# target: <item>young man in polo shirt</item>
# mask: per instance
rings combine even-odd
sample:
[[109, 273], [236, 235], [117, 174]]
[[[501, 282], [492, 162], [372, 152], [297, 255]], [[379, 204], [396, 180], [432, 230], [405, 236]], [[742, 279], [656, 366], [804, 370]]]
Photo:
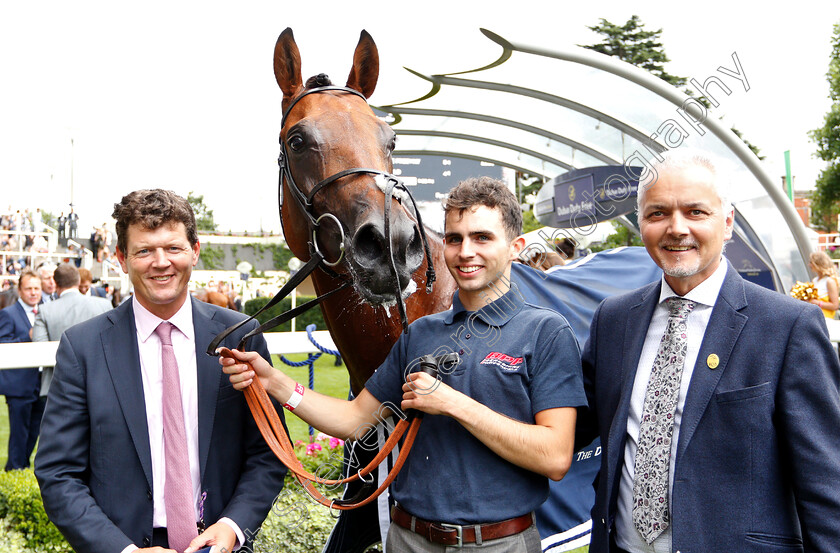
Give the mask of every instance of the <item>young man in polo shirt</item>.
[[[523, 248], [521, 209], [515, 197], [501, 182], [486, 177], [466, 180], [453, 189], [445, 203], [445, 261], [458, 286], [451, 310], [423, 317], [411, 324], [358, 397], [348, 402], [307, 390], [302, 398], [294, 381], [253, 354], [236, 352], [239, 359], [254, 364], [254, 370], [230, 360], [221, 360], [236, 389], [243, 389], [252, 383], [256, 371], [269, 394], [285, 404], [296, 404], [295, 413], [313, 426], [338, 437], [358, 438], [357, 429], [369, 428], [383, 404], [427, 413], [410, 455], [390, 489], [397, 503], [386, 543], [389, 553], [403, 551], [439, 551], [461, 539], [500, 552], [540, 552], [540, 538], [533, 521], [533, 512], [548, 496], [548, 478], [560, 480], [572, 461], [576, 408], [585, 405], [577, 342], [566, 320], [556, 312], [525, 303], [510, 279], [511, 264]], [[421, 356], [457, 353], [457, 362], [444, 365], [437, 379], [415, 369]]]

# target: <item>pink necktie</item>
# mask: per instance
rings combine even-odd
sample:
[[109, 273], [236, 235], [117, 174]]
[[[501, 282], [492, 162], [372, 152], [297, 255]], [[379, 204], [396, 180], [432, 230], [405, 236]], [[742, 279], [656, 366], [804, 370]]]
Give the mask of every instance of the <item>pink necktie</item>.
[[162, 395], [165, 472], [164, 499], [167, 522], [167, 530], [169, 547], [183, 553], [197, 533], [191, 477], [178, 368], [171, 339], [172, 324], [164, 321], [157, 327], [156, 332], [162, 342]]

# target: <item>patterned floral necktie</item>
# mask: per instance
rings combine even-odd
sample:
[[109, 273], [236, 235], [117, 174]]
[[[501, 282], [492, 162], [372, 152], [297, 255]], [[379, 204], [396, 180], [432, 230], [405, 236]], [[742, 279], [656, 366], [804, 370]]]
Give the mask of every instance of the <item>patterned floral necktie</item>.
[[656, 355], [645, 395], [635, 462], [632, 517], [635, 527], [649, 545], [670, 525], [669, 494], [669, 475], [672, 439], [674, 428], [674, 416], [678, 401], [682, 374], [687, 348], [686, 325], [687, 317], [697, 304], [692, 301], [677, 297], [671, 297], [666, 300], [669, 311], [667, 326]]

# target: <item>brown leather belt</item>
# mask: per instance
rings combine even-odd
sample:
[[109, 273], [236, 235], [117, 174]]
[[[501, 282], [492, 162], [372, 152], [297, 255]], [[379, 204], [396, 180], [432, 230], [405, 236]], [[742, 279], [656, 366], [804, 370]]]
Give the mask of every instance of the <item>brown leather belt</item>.
[[499, 522], [474, 525], [460, 525], [430, 522], [418, 518], [403, 510], [399, 505], [395, 505], [391, 512], [392, 521], [402, 527], [421, 535], [430, 541], [442, 545], [460, 547], [466, 543], [475, 543], [478, 533], [482, 542], [506, 537], [517, 534], [531, 527], [534, 522], [534, 518], [532, 513]]

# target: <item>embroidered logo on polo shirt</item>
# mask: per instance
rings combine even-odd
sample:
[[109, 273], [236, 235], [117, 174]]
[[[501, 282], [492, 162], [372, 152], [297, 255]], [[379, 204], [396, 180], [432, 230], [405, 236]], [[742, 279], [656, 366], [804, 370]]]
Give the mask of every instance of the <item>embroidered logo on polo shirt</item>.
[[515, 371], [523, 362], [523, 357], [514, 357], [498, 352], [491, 352], [482, 360], [480, 364], [488, 364], [496, 365], [507, 371]]

